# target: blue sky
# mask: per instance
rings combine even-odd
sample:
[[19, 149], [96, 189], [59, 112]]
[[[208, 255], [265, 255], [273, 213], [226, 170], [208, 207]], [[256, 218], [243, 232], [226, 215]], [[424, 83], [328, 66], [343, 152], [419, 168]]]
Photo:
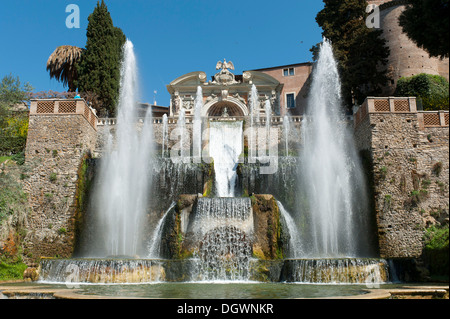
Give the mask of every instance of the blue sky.
[[[216, 62], [225, 59], [234, 63], [236, 75], [246, 70], [311, 61], [312, 56], [309, 50], [313, 45], [321, 41], [321, 30], [315, 21], [316, 14], [323, 8], [323, 2], [319, 0], [239, 0], [222, 1], [212, 0], [191, 0], [187, 1], [163, 0], [105, 0], [115, 26], [120, 27], [128, 38], [133, 42], [138, 60], [143, 102], [153, 103], [155, 90], [157, 103], [166, 106], [170, 103], [166, 85], [179, 76], [192, 71], [205, 71], [208, 77], [214, 75]], [[46, 67], [46, 61], [56, 47], [62, 45], [85, 47], [87, 19], [97, 4], [97, 0], [17, 0], [13, 1], [2, 1], [0, 9], [0, 25], [2, 45], [0, 51], [0, 77], [11, 73], [20, 77], [21, 82], [28, 82], [38, 91], [63, 91], [68, 90], [54, 79], [50, 80]], [[80, 9], [80, 28], [67, 29], [65, 21], [68, 15], [65, 10], [68, 4], [77, 4]]]

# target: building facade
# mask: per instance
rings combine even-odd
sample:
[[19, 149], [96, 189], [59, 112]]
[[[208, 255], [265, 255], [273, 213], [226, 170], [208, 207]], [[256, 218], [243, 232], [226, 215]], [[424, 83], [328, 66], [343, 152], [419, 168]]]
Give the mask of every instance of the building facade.
[[313, 64], [312, 62], [308, 62], [304, 63], [301, 63], [268, 68], [253, 70], [256, 71], [262, 72], [271, 76], [284, 85], [280, 95], [280, 112], [282, 116], [286, 114], [297, 115], [301, 115], [305, 112], [308, 87], [309, 89], [310, 77], [312, 72]]
[[271, 109], [274, 114], [280, 114], [280, 97], [282, 90], [283, 84], [274, 78], [262, 72], [254, 71], [247, 71], [240, 75], [235, 75], [229, 70], [234, 70], [234, 65], [230, 62], [223, 62], [219, 61], [215, 67], [219, 72], [214, 75], [210, 81], [207, 81], [207, 76], [205, 72], [192, 72], [179, 77], [167, 85], [167, 89], [171, 95], [170, 108], [170, 116], [177, 116], [182, 108], [187, 116], [194, 116], [194, 107], [198, 86], [202, 89], [203, 100], [202, 117], [213, 116], [220, 116], [225, 113], [231, 116], [248, 116], [250, 113], [249, 98], [253, 85], [257, 88], [259, 101], [255, 111], [255, 115], [265, 115], [265, 109], [264, 108], [266, 101], [270, 101]]
[[266, 112], [265, 107], [266, 101], [270, 102], [272, 114], [284, 116], [285, 114], [298, 115], [303, 113], [306, 102], [306, 90], [312, 67], [312, 63], [304, 63], [246, 71], [241, 75], [235, 75], [229, 71], [234, 69], [234, 65], [230, 62], [223, 62], [219, 61], [216, 66], [217, 73], [208, 82], [206, 72], [193, 72], [180, 76], [168, 85], [167, 89], [171, 95], [170, 110], [170, 116], [178, 116], [180, 109], [184, 109], [187, 116], [192, 116], [198, 87], [202, 87], [203, 103], [202, 116], [220, 116], [225, 112], [232, 116], [248, 116], [250, 112], [249, 98], [253, 85], [257, 88], [259, 101], [255, 116], [264, 116]]

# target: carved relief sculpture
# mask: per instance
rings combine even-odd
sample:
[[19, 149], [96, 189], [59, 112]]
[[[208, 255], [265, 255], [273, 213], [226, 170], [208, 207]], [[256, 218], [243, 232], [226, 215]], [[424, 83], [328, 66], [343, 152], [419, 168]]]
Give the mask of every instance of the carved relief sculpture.
[[221, 69], [219, 73], [215, 74], [214, 79], [211, 83], [213, 84], [222, 85], [227, 85], [239, 83], [239, 82], [235, 80], [235, 78], [234, 74], [229, 71], [228, 69], [234, 70], [234, 66], [232, 62], [227, 62], [224, 58], [224, 61], [218, 61], [216, 65], [216, 70], [217, 70]]

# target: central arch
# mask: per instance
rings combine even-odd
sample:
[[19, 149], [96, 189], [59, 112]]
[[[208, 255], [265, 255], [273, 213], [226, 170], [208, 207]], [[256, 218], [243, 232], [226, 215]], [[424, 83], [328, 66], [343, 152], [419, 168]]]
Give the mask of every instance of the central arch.
[[202, 116], [206, 117], [217, 116], [222, 116], [226, 107], [227, 113], [229, 116], [244, 116], [242, 117], [248, 116], [248, 109], [246, 105], [241, 101], [231, 97], [229, 97], [225, 100], [216, 98], [209, 102], [204, 105], [202, 112]]

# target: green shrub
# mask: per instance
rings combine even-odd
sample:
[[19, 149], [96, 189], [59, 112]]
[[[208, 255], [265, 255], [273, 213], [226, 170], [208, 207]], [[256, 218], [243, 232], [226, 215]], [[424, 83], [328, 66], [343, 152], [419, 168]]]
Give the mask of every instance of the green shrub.
[[22, 262], [9, 263], [7, 262], [0, 261], [0, 281], [12, 280], [16, 280], [23, 279], [23, 274], [25, 270], [28, 266]]
[[15, 161], [18, 165], [23, 165], [25, 161], [25, 155], [23, 151], [22, 152], [15, 154], [10, 158]]
[[16, 137], [8, 135], [2, 134], [0, 131], [0, 154], [4, 155], [8, 155], [15, 154], [22, 152], [25, 148], [26, 142], [26, 138], [22, 137]]
[[57, 174], [53, 172], [53, 173], [50, 174], [49, 179], [52, 183], [53, 182], [57, 180]]
[[422, 73], [411, 77], [403, 77], [398, 80], [395, 96], [414, 96], [418, 98], [418, 103], [422, 103], [424, 110], [449, 110], [449, 82], [442, 76], [426, 74]]
[[433, 225], [425, 231], [424, 238], [425, 247], [424, 250], [424, 256], [427, 263], [429, 264], [431, 275], [444, 275], [448, 276], [449, 272], [449, 229], [448, 225], [438, 227]]
[[0, 226], [7, 216], [15, 214], [24, 211], [27, 203], [27, 195], [23, 191], [21, 186], [16, 179], [12, 174], [8, 174], [2, 173], [0, 177]]

